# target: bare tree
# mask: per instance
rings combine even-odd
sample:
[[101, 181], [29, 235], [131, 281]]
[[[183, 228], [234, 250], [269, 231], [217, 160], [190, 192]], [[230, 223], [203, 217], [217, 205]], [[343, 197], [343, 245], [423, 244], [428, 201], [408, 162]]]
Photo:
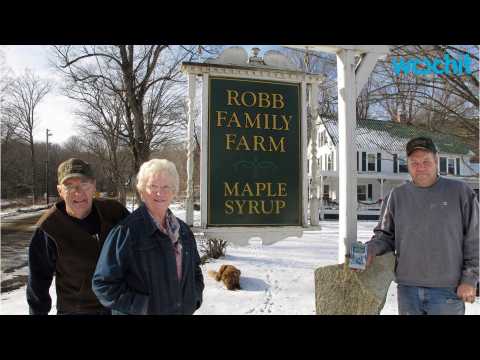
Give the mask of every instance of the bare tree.
[[[396, 45], [391, 48], [391, 55], [384, 61], [380, 61], [373, 74], [377, 79], [377, 88], [372, 91], [376, 94], [374, 101], [382, 104], [392, 118], [399, 115], [402, 120], [414, 126], [424, 127], [436, 132], [455, 136], [460, 141], [467, 143], [478, 152], [479, 116], [479, 49], [475, 46], [429, 45]], [[391, 64], [392, 58], [416, 59], [422, 62], [426, 60], [431, 62], [435, 59], [444, 59], [447, 55], [452, 59], [462, 58], [468, 55], [470, 59], [470, 73], [464, 71], [462, 75], [452, 71], [424, 76], [418, 76], [394, 73]], [[419, 68], [425, 66], [420, 64]]]
[[5, 148], [8, 148], [8, 142], [13, 136], [14, 125], [11, 120], [7, 117], [5, 113], [2, 109], [4, 105], [4, 102], [6, 97], [7, 89], [12, 80], [12, 73], [11, 69], [7, 66], [4, 53], [0, 48], [0, 112], [1, 130], [1, 134], [2, 144], [6, 144]]
[[5, 56], [2, 50], [0, 48], [0, 108], [1, 108], [6, 94], [6, 90], [11, 80], [12, 73], [11, 69], [7, 66], [5, 58]]
[[185, 100], [185, 91], [183, 82], [162, 82], [154, 85], [146, 98], [145, 115], [146, 126], [147, 126], [148, 141], [152, 150], [154, 150], [166, 145], [179, 142], [186, 128], [186, 114], [184, 106]]
[[185, 60], [191, 60], [196, 54], [195, 47], [170, 47], [166, 45], [136, 46], [132, 45], [118, 45], [114, 46], [55, 46], [56, 61], [59, 69], [75, 82], [100, 83], [104, 87], [117, 95], [123, 101], [125, 125], [123, 135], [128, 138], [128, 144], [134, 159], [134, 171], [137, 172], [141, 164], [149, 159], [152, 148], [158, 140], [159, 132], [159, 127], [155, 126], [162, 111], [161, 106], [157, 106], [158, 97], [165, 96], [165, 92], [169, 82], [178, 82], [182, 81], [179, 70], [179, 64]]
[[326, 101], [318, 103], [320, 107], [319, 114], [336, 113], [336, 59], [335, 55], [319, 52], [310, 51], [306, 52], [298, 49], [283, 49], [284, 53], [292, 60], [299, 70], [309, 73], [314, 73], [321, 74], [325, 77], [325, 81], [320, 85], [320, 99], [324, 99]]
[[14, 127], [13, 131], [16, 137], [28, 144], [30, 148], [30, 159], [32, 171], [32, 190], [33, 202], [35, 205], [37, 197], [36, 189], [35, 150], [33, 135], [35, 128], [38, 123], [38, 119], [36, 115], [36, 111], [39, 104], [42, 100], [49, 92], [52, 86], [48, 81], [41, 79], [28, 69], [25, 74], [13, 80], [8, 86], [6, 90], [6, 99], [2, 109], [2, 117]]
[[[474, 147], [478, 147], [479, 123], [478, 119], [479, 99], [479, 48], [471, 45], [392, 45], [390, 55], [384, 60], [379, 60], [368, 82], [357, 98], [357, 118], [366, 118], [373, 114], [377, 117], [403, 122], [415, 126], [425, 126], [434, 131], [441, 133], [447, 133], [457, 136], [460, 141], [465, 141]], [[328, 116], [336, 116], [337, 99], [335, 58], [324, 54], [320, 55], [314, 52], [310, 52], [307, 57], [304, 52], [296, 50], [290, 50], [291, 57], [300, 69], [307, 71], [318, 69], [326, 75], [327, 81], [323, 84], [320, 94], [320, 114]], [[391, 64], [392, 58], [399, 57], [406, 59], [428, 60], [432, 61], [436, 58], [443, 58], [447, 55], [456, 59], [469, 55], [471, 62], [471, 72], [459, 75], [452, 72], [431, 76], [416, 76], [412, 74], [403, 74], [399, 75], [394, 72]]]
[[369, 90], [369, 99], [370, 105], [377, 104], [383, 109], [389, 119], [393, 121], [410, 124], [414, 121], [419, 110], [418, 101], [416, 95], [420, 87], [419, 81], [418, 77], [413, 74], [404, 74], [397, 76], [394, 72], [389, 61], [379, 62], [369, 80], [370, 84], [374, 83], [376, 86]]
[[101, 161], [104, 173], [108, 174], [110, 181], [114, 184], [118, 200], [125, 204], [128, 179], [132, 177], [132, 171], [126, 172], [125, 170], [129, 160], [124, 151], [122, 153], [122, 143], [121, 133], [124, 120], [124, 108], [122, 100], [114, 93], [102, 86], [101, 83], [81, 83], [72, 83], [68, 88], [64, 89], [67, 96], [79, 102], [80, 108], [75, 113], [77, 117], [81, 120], [79, 128], [85, 140], [84, 144], [90, 152], [93, 152]]
[[[324, 81], [320, 84], [319, 89], [317, 102], [318, 106], [317, 109], [319, 115], [329, 117], [336, 117], [337, 111], [337, 102], [336, 69], [336, 59], [334, 55], [330, 54], [310, 51], [306, 52], [307, 51], [296, 49], [284, 48], [280, 50], [296, 65], [298, 70], [310, 73], [322, 74], [324, 77]], [[311, 135], [311, 123], [310, 119], [307, 123], [307, 135], [309, 139]], [[308, 112], [308, 116], [310, 116], [310, 112]]]
[[77, 135], [72, 135], [74, 136], [71, 136], [64, 142], [62, 147], [66, 158], [74, 157], [86, 151], [87, 150], [85, 144], [84, 140], [81, 136]]
[[358, 95], [356, 102], [356, 119], [368, 119], [371, 112], [371, 105], [374, 103], [372, 98], [373, 94], [374, 80], [370, 77], [364, 87]]
[[3, 155], [8, 150], [8, 146], [9, 140], [11, 140], [14, 134], [15, 125], [12, 119], [6, 116], [7, 115], [3, 108], [5, 104], [6, 97], [7, 93], [7, 89], [12, 80], [12, 73], [11, 69], [7, 65], [5, 58], [4, 52], [0, 49], [0, 104], [1, 138], [3, 147], [2, 149]]

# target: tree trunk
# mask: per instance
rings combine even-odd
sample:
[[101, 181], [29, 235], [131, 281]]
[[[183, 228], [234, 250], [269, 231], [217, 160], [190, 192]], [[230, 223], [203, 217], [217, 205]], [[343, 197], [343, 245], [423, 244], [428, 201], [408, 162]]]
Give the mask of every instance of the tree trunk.
[[137, 101], [133, 98], [130, 102], [130, 107], [132, 111], [133, 115], [134, 129], [134, 142], [135, 150], [134, 154], [135, 160], [135, 173], [138, 173], [140, 166], [145, 162], [149, 160], [150, 154], [150, 145], [146, 139], [144, 119], [142, 101]]
[[137, 174], [139, 170], [141, 165], [145, 162], [149, 160], [150, 156], [150, 149], [147, 147], [143, 146], [143, 144], [137, 144], [137, 148], [135, 154], [134, 152], [135, 158], [135, 173]]

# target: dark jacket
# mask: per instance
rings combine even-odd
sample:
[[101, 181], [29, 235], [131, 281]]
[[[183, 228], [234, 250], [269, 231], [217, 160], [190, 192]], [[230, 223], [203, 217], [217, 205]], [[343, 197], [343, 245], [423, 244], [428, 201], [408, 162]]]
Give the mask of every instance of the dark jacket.
[[200, 260], [194, 235], [186, 224], [178, 218], [180, 225], [179, 239], [182, 245], [182, 281], [177, 280], [176, 265], [173, 245], [169, 237], [158, 230], [143, 203], [141, 206], [111, 231], [103, 247], [92, 282], [93, 290], [102, 304], [107, 307], [112, 309], [114, 313], [154, 315], [159, 314], [192, 314], [201, 306], [204, 282], [200, 264]]
[[92, 205], [96, 211], [99, 233], [92, 235], [84, 228], [74, 221], [60, 209], [65, 207], [64, 201], [58, 202], [41, 217], [37, 224], [37, 228], [32, 238], [29, 249], [29, 275], [27, 287], [27, 298], [31, 314], [48, 314], [51, 308], [51, 300], [49, 289], [55, 274], [56, 282], [57, 304], [57, 313], [103, 313], [105, 309], [99, 302], [91, 288], [91, 279], [103, 244], [110, 230], [121, 220], [129, 214], [128, 210], [117, 201], [105, 199], [94, 199]]

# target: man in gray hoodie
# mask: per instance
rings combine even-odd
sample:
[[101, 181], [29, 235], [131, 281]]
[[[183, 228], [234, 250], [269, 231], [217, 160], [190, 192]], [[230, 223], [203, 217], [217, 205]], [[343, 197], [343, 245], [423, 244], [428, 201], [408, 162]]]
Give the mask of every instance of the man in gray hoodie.
[[393, 189], [384, 201], [378, 225], [374, 228], [374, 235], [368, 243], [368, 253], [367, 268], [375, 257], [393, 251], [396, 257], [395, 275], [398, 286], [398, 300], [399, 314], [413, 315], [426, 314], [451, 314], [464, 315], [466, 302], [474, 303], [479, 274], [479, 204], [474, 192], [466, 183], [438, 176], [438, 157], [436, 148], [431, 138], [419, 137], [409, 141], [406, 147], [408, 168], [412, 181]]

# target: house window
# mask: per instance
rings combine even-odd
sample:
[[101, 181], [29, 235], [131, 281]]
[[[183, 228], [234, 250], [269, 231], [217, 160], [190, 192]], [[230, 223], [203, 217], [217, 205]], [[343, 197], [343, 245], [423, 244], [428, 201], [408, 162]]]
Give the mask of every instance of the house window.
[[397, 154], [393, 154], [393, 171], [394, 173], [398, 173], [398, 156]]
[[368, 171], [376, 171], [376, 158], [375, 154], [368, 154]]
[[326, 132], [325, 130], [320, 133], [320, 141], [319, 139], [320, 146], [323, 146], [327, 144], [327, 139]]
[[332, 171], [333, 169], [333, 153], [329, 153], [331, 154], [328, 154], [328, 162], [327, 169], [328, 171]]
[[372, 195], [373, 191], [373, 187], [372, 184], [368, 184], [368, 188], [367, 197], [369, 201], [371, 201], [373, 196], [372, 197], [373, 193]]
[[366, 185], [357, 185], [357, 200], [360, 201], [366, 201], [367, 197], [367, 189]]
[[323, 200], [328, 200], [329, 198], [329, 185], [324, 185], [323, 188]]
[[398, 160], [399, 168], [399, 172], [402, 173], [408, 173], [408, 168], [406, 160], [402, 158], [399, 158]]
[[448, 159], [448, 175], [455, 175], [455, 159]]
[[447, 173], [447, 158], [445, 157], [440, 157], [440, 174], [442, 175], [446, 175]]

